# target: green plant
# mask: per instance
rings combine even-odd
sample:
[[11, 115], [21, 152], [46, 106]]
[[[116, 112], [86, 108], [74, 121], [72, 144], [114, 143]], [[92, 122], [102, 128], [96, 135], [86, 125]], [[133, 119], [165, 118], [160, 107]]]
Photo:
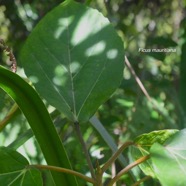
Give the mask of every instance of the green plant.
[[[154, 131], [150, 133], [141, 135], [131, 142], [125, 142], [117, 151], [117, 146], [96, 116], [93, 116], [99, 106], [107, 100], [117, 88], [120, 84], [123, 77], [124, 61], [124, 54], [123, 43], [111, 24], [101, 13], [84, 5], [75, 2], [71, 0], [67, 0], [45, 16], [32, 32], [21, 51], [21, 55], [18, 61], [23, 67], [28, 78], [33, 84], [34, 88], [26, 82], [19, 76], [12, 72], [0, 66], [0, 87], [17, 103], [18, 107], [15, 104], [1, 125], [1, 131], [16, 112], [20, 108], [28, 121], [32, 131], [30, 130], [7, 147], [0, 147], [0, 183], [7, 185], [42, 185], [44, 180], [41, 175], [41, 170], [50, 170], [52, 175], [54, 185], [84, 185], [75, 178], [79, 177], [87, 182], [97, 186], [107, 185], [110, 186], [114, 185], [124, 174], [128, 173], [131, 180], [130, 184], [137, 185], [150, 178], [159, 179], [162, 185], [183, 185], [186, 183], [185, 172], [186, 167], [185, 160], [186, 155], [185, 151], [186, 147], [184, 143], [185, 137], [185, 130], [170, 130]], [[64, 121], [72, 126], [82, 147], [89, 169], [91, 177], [86, 176], [79, 172], [73, 170], [68, 156], [67, 150], [61, 142], [51, 118], [55, 119], [61, 112], [68, 121]], [[94, 167], [82, 134], [81, 128], [91, 124], [100, 133], [100, 137], [104, 139], [113, 153], [108, 160], [100, 165], [97, 159]], [[15, 150], [33, 135], [35, 136], [48, 165], [29, 164], [28, 160]], [[115, 161], [118, 158], [122, 167], [120, 172], [114, 177], [109, 180], [104, 180], [104, 174]], [[140, 167], [147, 176], [138, 181], [133, 175], [132, 168], [140, 164]], [[130, 146], [134, 162], [130, 163], [126, 160], [122, 154], [123, 150]], [[1, 40], [2, 48], [7, 51], [11, 61], [13, 61], [13, 70], [16, 71], [16, 61], [11, 51], [6, 47], [4, 42]], [[41, 97], [56, 109], [53, 114], [49, 114], [41, 98]], [[171, 171], [169, 165], [173, 166]]]

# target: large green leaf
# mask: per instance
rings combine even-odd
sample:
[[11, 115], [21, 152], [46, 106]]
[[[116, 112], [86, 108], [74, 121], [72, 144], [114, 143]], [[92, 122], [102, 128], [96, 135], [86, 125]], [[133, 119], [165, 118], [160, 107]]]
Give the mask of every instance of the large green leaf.
[[22, 50], [20, 60], [24, 68], [26, 74], [34, 84], [38, 92], [52, 105], [61, 111], [72, 121], [85, 122], [90, 118], [101, 104], [109, 98], [109, 97], [119, 85], [123, 74], [123, 61], [124, 53], [123, 44], [113, 27], [105, 17], [95, 9], [89, 8], [82, 4], [77, 3], [71, 0], [67, 0], [45, 16], [45, 18], [38, 24], [29, 37]]
[[[158, 143], [162, 144], [173, 135], [177, 132], [179, 131], [175, 129], [163, 130], [155, 131], [148, 133], [143, 134], [137, 137], [134, 141], [136, 145], [137, 146], [133, 146], [129, 149], [131, 150], [131, 154], [134, 160], [136, 160], [139, 158], [150, 154], [150, 149], [153, 144]], [[139, 165], [142, 171], [147, 175], [149, 175], [153, 177], [156, 177], [154, 173], [154, 170], [152, 166], [152, 162], [151, 159], [150, 159]]]
[[151, 147], [150, 152], [154, 170], [157, 177], [160, 181], [162, 185], [163, 186], [186, 186], [186, 142], [185, 144], [186, 138], [186, 129], [179, 131], [166, 141], [163, 145], [156, 143]]
[[10, 149], [11, 148], [0, 147], [0, 184], [2, 184], [6, 186], [8, 185], [15, 186], [33, 186], [31, 185], [38, 186], [43, 186], [42, 179], [40, 172], [37, 170], [32, 169], [28, 169], [25, 167], [29, 165], [29, 164], [25, 157], [24, 157], [20, 154], [14, 150]]

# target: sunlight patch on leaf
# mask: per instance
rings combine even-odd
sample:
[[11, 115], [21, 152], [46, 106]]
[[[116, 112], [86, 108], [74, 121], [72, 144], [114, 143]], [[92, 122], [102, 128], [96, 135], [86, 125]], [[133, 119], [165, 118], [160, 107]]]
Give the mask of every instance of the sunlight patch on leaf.
[[[76, 45], [81, 43], [83, 42], [90, 37], [91, 33], [92, 35], [96, 34], [103, 29], [103, 27], [108, 25], [108, 19], [107, 21], [99, 18], [103, 17], [101, 16], [103, 15], [96, 10], [94, 10], [94, 15], [93, 12], [89, 10], [91, 9], [86, 8], [85, 10], [84, 8], [84, 15], [79, 19], [78, 24], [74, 30], [72, 35], [71, 42], [72, 45]], [[91, 26], [96, 25], [93, 27]]]
[[108, 59], [112, 59], [116, 58], [118, 54], [118, 50], [116, 49], [113, 49], [109, 50], [106, 54], [108, 58]]
[[74, 16], [70, 16], [66, 18], [60, 18], [58, 21], [58, 27], [55, 31], [54, 33], [54, 37], [55, 39], [59, 39], [60, 35], [61, 36], [68, 26], [68, 25], [72, 23], [73, 19]]
[[89, 48], [85, 51], [86, 56], [89, 56], [87, 57], [91, 56], [98, 55], [102, 53], [102, 51], [103, 53], [106, 47], [106, 45], [104, 41], [99, 41], [99, 42], [95, 44]]

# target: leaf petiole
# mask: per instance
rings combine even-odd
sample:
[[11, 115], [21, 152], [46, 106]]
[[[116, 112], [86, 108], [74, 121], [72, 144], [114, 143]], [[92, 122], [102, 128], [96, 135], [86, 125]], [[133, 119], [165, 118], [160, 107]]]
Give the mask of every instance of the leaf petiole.
[[26, 168], [34, 168], [47, 170], [61, 172], [73, 175], [81, 178], [88, 182], [95, 184], [95, 183], [94, 179], [93, 179], [78, 172], [68, 169], [54, 166], [47, 165], [43, 165], [33, 164], [34, 165], [30, 165]]

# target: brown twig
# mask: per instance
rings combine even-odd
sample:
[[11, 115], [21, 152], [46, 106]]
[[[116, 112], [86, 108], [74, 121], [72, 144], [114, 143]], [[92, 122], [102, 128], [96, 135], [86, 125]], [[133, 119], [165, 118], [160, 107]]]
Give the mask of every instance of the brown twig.
[[6, 53], [7, 51], [7, 56], [8, 56], [10, 61], [12, 62], [12, 67], [11, 65], [12, 72], [16, 73], [17, 69], [17, 64], [16, 59], [13, 53], [10, 48], [6, 45], [3, 39], [0, 39], [0, 48], [2, 48]]
[[134, 77], [140, 88], [149, 101], [153, 102], [152, 101], [152, 100], [150, 96], [145, 88], [142, 83], [138, 76], [136, 74], [129, 61], [127, 57], [125, 55], [125, 63]]
[[134, 162], [130, 164], [119, 172], [112, 180], [111, 179], [107, 186], [111, 186], [120, 179], [121, 176], [126, 173], [131, 169], [141, 163], [145, 161], [150, 158], [150, 155], [146, 155], [148, 156], [144, 156], [140, 158]]
[[35, 165], [28, 165], [28, 168], [35, 168], [47, 170], [60, 172], [74, 175], [75, 176], [79, 177], [87, 181], [88, 182], [95, 184], [93, 183], [95, 183], [94, 179], [93, 179], [82, 174], [78, 172], [68, 169], [54, 166], [46, 165], [39, 165], [33, 164]]
[[168, 122], [173, 126], [171, 127], [175, 127], [175, 125], [172, 121], [170, 117], [165, 114], [161, 109], [157, 103], [157, 102], [154, 101], [151, 97], [147, 91], [139, 78], [136, 74], [127, 57], [125, 55], [125, 63], [134, 77], [137, 83], [144, 94], [149, 101], [152, 105], [153, 109], [157, 111], [160, 115], [164, 116]]
[[108, 169], [109, 165], [110, 167], [111, 165], [118, 157], [123, 151], [124, 149], [134, 144], [133, 142], [127, 142], [123, 144], [113, 155], [104, 165], [102, 168], [102, 172], [104, 172]]

